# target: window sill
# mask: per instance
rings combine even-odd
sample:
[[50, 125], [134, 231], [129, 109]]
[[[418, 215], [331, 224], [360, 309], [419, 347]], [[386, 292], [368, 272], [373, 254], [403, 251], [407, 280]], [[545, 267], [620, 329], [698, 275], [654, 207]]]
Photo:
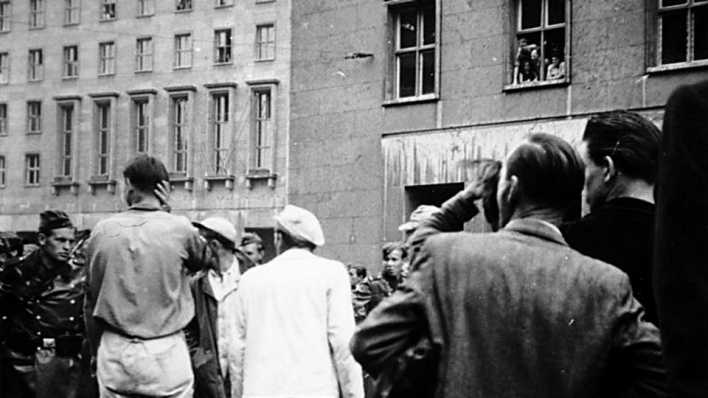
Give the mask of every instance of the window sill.
[[100, 74], [96, 75], [100, 78], [104, 78], [113, 77], [115, 76], [115, 73], [103, 73], [105, 74]]
[[220, 183], [223, 182], [226, 189], [233, 190], [234, 182], [236, 177], [232, 175], [208, 175], [204, 177], [204, 186], [207, 191], [210, 191], [216, 183]]
[[194, 10], [190, 8], [190, 9], [175, 10], [174, 13], [178, 14], [189, 13], [193, 11]]
[[71, 81], [78, 80], [79, 78], [79, 76], [63, 76], [62, 79], [62, 81]]
[[43, 79], [39, 79], [29, 80], [28, 78], [28, 83], [35, 84], [43, 82]]
[[272, 58], [256, 59], [253, 61], [256, 63], [264, 63], [273, 62], [275, 61], [275, 57]]
[[24, 187], [27, 188], [39, 188], [42, 186], [39, 184], [24, 184]]
[[270, 169], [254, 169], [248, 169], [246, 176], [247, 188], [252, 190], [254, 181], [263, 180], [267, 180], [267, 184], [269, 188], [274, 189], [275, 187], [275, 182], [277, 178], [277, 174], [272, 172]]
[[256, 0], [255, 3], [258, 4], [264, 4], [273, 3], [277, 0]]
[[114, 17], [112, 18], [105, 18], [99, 19], [100, 24], [101, 23], [108, 22], [112, 22], [116, 21], [116, 18]]
[[190, 65], [188, 66], [177, 66], [173, 67], [173, 70], [177, 71], [184, 70], [188, 70], [192, 69], [192, 66]]
[[519, 84], [508, 84], [503, 87], [503, 92], [515, 92], [520, 91], [540, 89], [566, 86], [570, 84], [570, 81], [567, 79], [558, 79], [560, 80], [548, 81], [534, 82]]
[[71, 27], [80, 25], [80, 22], [72, 22], [70, 23], [65, 23], [64, 22], [63, 27]]
[[58, 196], [61, 189], [69, 189], [72, 194], [78, 195], [78, 190], [80, 183], [71, 180], [71, 177], [55, 177], [52, 183], [53, 195]]
[[38, 26], [34, 27], [30, 27], [27, 29], [31, 31], [36, 30], [40, 30], [45, 29], [45, 26]]
[[390, 99], [383, 102], [382, 106], [387, 107], [392, 106], [407, 105], [423, 103], [432, 102], [436, 102], [441, 98], [436, 94], [428, 94], [423, 96], [413, 97], [409, 97], [394, 99]]
[[217, 5], [213, 8], [217, 9], [221, 9], [233, 7], [234, 5], [232, 2], [231, 4]]
[[25, 135], [30, 135], [37, 136], [42, 134], [42, 132], [41, 131], [37, 131], [31, 132], [33, 131], [29, 131], [25, 133], [27, 134]]
[[154, 16], [156, 14], [152, 13], [150, 14], [148, 14], [136, 15], [136, 19], [149, 18]]
[[7, 34], [11, 32], [11, 30], [0, 30], [0, 34]]
[[182, 184], [184, 189], [188, 191], [192, 191], [193, 187], [194, 178], [190, 177], [183, 173], [173, 172], [169, 174], [169, 179], [172, 190], [178, 184]]
[[151, 73], [154, 71], [150, 70], [137, 70], [133, 72], [136, 74], [144, 74]]
[[89, 193], [94, 194], [98, 188], [105, 187], [108, 193], [113, 194], [115, 193], [115, 188], [117, 184], [117, 181], [109, 178], [108, 176], [92, 176], [90, 180], [87, 183], [89, 187]]
[[228, 61], [226, 62], [216, 62], [212, 65], [216, 67], [217, 67], [233, 65], [233, 61]]
[[647, 73], [651, 75], [656, 74], [662, 74], [667, 73], [687, 71], [691, 70], [698, 69], [708, 68], [708, 60], [702, 60], [698, 61], [677, 63], [647, 67]]

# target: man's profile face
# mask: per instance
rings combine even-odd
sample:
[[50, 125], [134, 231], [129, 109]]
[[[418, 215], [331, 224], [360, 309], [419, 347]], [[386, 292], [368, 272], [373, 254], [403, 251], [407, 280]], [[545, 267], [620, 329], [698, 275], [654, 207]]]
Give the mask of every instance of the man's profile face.
[[350, 283], [352, 287], [354, 287], [359, 284], [362, 280], [363, 278], [359, 276], [357, 270], [351, 267], [348, 271], [350, 276]]
[[497, 186], [497, 195], [496, 199], [499, 210], [499, 221], [498, 228], [503, 228], [508, 222], [513, 214], [514, 210], [511, 202], [509, 196], [510, 182], [507, 175], [507, 166], [505, 162], [501, 169]]
[[259, 243], [253, 242], [248, 244], [241, 247], [241, 250], [253, 263], [258, 265], [262, 263], [264, 255], [264, 251], [262, 247]]
[[46, 254], [52, 259], [59, 262], [68, 262], [75, 239], [75, 229], [72, 227], [53, 229], [48, 236], [40, 233], [39, 240], [40, 245]]
[[585, 166], [585, 183], [584, 187], [585, 199], [591, 210], [592, 209], [602, 204], [607, 200], [607, 196], [609, 192], [609, 186], [605, 180], [605, 176], [606, 168], [595, 163], [590, 156], [587, 148], [587, 144], [584, 140], [578, 148]]

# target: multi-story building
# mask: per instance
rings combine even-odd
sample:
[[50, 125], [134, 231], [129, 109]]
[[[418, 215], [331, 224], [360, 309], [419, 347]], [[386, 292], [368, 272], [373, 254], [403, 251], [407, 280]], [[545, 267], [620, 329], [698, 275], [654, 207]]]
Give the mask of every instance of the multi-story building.
[[133, 156], [146, 153], [164, 160], [171, 174], [173, 211], [197, 219], [210, 215], [223, 215], [242, 228], [264, 228], [260, 231], [268, 240], [274, 210], [284, 205], [287, 193], [287, 145], [289, 124], [290, 56], [290, 0], [91, 0], [0, 0], [0, 229], [29, 230], [36, 228], [39, 212], [48, 208], [61, 208], [72, 214], [81, 228], [91, 228], [97, 220], [124, 207], [120, 193], [123, 167]]
[[[638, 111], [661, 125], [665, 101], [675, 86], [708, 78], [708, 1], [690, 0], [353, 0], [300, 2], [292, 11], [292, 73], [289, 201], [312, 209], [322, 220], [328, 242], [325, 253], [347, 261], [357, 261], [373, 267], [379, 265], [381, 242], [402, 239], [397, 227], [419, 203], [438, 204], [465, 185], [468, 161], [482, 157], [501, 158], [529, 132], [550, 132], [577, 141], [590, 114], [620, 108]], [[481, 230], [484, 223], [478, 220], [467, 228]]]

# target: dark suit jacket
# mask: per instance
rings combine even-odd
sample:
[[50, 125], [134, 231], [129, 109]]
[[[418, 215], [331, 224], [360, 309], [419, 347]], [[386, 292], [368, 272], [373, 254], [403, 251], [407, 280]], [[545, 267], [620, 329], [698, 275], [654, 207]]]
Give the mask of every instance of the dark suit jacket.
[[382, 302], [360, 326], [352, 341], [353, 354], [367, 371], [376, 374], [392, 359], [428, 332], [441, 351], [438, 375], [437, 397], [607, 397], [621, 390], [637, 392], [642, 396], [663, 396], [664, 375], [660, 354], [659, 332], [654, 325], [642, 321], [643, 308], [633, 297], [627, 276], [616, 268], [585, 256], [567, 247], [559, 231], [551, 225], [535, 219], [522, 219], [510, 222], [502, 231], [492, 234], [455, 233], [434, 235], [427, 238], [416, 258], [415, 271], [407, 285]]

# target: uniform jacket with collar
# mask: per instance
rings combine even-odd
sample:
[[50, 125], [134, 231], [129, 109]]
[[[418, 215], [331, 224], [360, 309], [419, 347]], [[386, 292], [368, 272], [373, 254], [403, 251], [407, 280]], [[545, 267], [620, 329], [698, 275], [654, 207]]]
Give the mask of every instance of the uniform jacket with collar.
[[643, 396], [665, 396], [665, 373], [661, 356], [659, 333], [653, 324], [643, 321], [643, 308], [633, 297], [627, 275], [614, 267], [582, 255], [567, 247], [558, 229], [547, 223], [532, 218], [511, 221], [501, 232], [488, 234], [448, 233], [430, 235], [415, 258], [415, 270], [406, 286], [381, 303], [360, 326], [352, 342], [353, 353], [364, 369], [375, 374], [427, 332], [440, 352], [437, 383], [437, 397], [606, 397], [628, 392]]
[[[220, 303], [216, 299], [209, 281], [208, 271], [200, 271], [191, 282], [190, 286], [195, 303], [195, 316], [185, 330], [195, 377], [194, 398], [225, 398], [230, 396], [234, 376], [237, 372], [233, 367], [232, 352], [221, 353], [217, 342], [227, 338], [232, 347], [235, 335], [219, 335], [219, 327], [218, 322], [223, 320], [218, 319], [218, 306], [221, 305], [230, 311], [236, 312], [236, 285], [225, 297]], [[254, 265], [242, 252], [236, 250], [235, 255], [239, 265], [239, 272], [243, 273]], [[222, 369], [219, 361], [220, 355], [226, 355], [229, 359], [230, 369]], [[233, 324], [225, 330], [234, 330]]]
[[319, 257], [306, 250], [293, 248], [286, 251], [267, 264], [251, 269], [242, 277], [237, 295], [239, 299], [239, 313], [236, 319], [238, 339], [237, 368], [242, 369], [241, 380], [234, 384], [234, 397], [259, 398], [339, 398], [363, 398], [363, 381], [360, 367], [351, 355], [348, 344], [355, 327], [351, 299], [349, 276], [343, 263]]

